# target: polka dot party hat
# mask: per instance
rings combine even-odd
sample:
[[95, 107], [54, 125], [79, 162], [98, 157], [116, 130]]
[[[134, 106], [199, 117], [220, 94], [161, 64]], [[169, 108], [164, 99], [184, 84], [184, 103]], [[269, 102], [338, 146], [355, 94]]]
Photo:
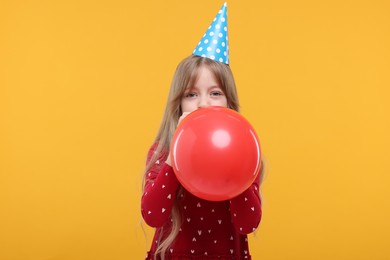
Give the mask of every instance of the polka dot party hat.
[[224, 63], [229, 65], [228, 41], [227, 18], [227, 3], [225, 2], [211, 24], [193, 52], [194, 55], [210, 58], [210, 59]]

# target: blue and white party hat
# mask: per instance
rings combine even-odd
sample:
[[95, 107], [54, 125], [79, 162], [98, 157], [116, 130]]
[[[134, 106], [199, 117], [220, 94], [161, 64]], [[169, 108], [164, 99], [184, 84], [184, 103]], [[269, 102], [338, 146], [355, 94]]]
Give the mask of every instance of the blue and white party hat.
[[229, 65], [229, 54], [228, 39], [227, 16], [227, 3], [225, 2], [211, 24], [193, 52], [194, 55], [210, 58], [210, 59], [224, 63]]

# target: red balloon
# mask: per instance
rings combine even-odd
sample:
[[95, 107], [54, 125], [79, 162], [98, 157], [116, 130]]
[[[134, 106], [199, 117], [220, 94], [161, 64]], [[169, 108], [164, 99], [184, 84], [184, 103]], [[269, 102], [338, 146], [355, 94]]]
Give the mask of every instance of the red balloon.
[[191, 113], [185, 118], [181, 122], [174, 133], [171, 144], [171, 150], [172, 166], [179, 181], [183, 187], [194, 195], [205, 200], [216, 201], [228, 200], [240, 194], [248, 188], [253, 182], [259, 172], [261, 161], [261, 153], [259, 141], [256, 132], [247, 120], [236, 111], [222, 107], [209, 107], [199, 109]]

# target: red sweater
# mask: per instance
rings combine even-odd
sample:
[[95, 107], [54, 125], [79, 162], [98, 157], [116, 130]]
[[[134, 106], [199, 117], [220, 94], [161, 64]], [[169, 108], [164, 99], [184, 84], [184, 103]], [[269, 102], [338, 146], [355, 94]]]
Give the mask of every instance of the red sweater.
[[[178, 205], [182, 218], [182, 225], [176, 238], [166, 253], [165, 259], [179, 260], [190, 259], [216, 259], [220, 260], [227, 259], [251, 259], [248, 247], [247, 235], [255, 230], [259, 225], [262, 213], [259, 192], [259, 178], [245, 191], [240, 195], [230, 200], [217, 202], [204, 200], [196, 197], [181, 187], [173, 171], [172, 167], [165, 163], [167, 154], [163, 153], [146, 175], [146, 186], [141, 201], [141, 212], [145, 222], [156, 230], [150, 250], [146, 256], [147, 260], [153, 260], [155, 251], [158, 245], [158, 239], [162, 230], [164, 230], [163, 238], [167, 235], [166, 231], [172, 227], [171, 212], [176, 195], [178, 199]], [[149, 162], [157, 146], [155, 143], [149, 151], [147, 162]]]

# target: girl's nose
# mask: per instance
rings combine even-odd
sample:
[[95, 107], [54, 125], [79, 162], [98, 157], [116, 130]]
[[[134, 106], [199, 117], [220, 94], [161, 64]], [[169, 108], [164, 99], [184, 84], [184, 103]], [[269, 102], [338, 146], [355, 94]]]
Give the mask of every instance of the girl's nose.
[[208, 107], [206, 106], [208, 106], [208, 102], [206, 97], [202, 97], [199, 99], [198, 108]]

